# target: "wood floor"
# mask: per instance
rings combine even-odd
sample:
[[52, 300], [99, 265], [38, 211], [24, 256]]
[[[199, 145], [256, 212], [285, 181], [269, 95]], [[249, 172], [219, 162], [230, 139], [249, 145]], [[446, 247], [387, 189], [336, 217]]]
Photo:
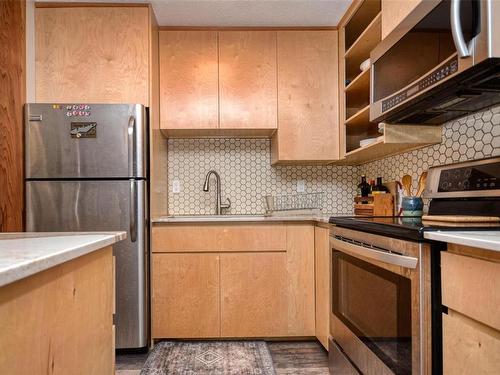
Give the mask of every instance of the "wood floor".
[[[267, 342], [272, 356], [277, 375], [318, 375], [329, 374], [328, 367], [328, 357], [327, 353], [317, 341], [304, 341], [298, 342], [289, 341], [285, 342]], [[142, 366], [147, 357], [147, 354], [128, 354], [124, 355], [117, 355], [116, 360], [116, 375], [139, 375]]]

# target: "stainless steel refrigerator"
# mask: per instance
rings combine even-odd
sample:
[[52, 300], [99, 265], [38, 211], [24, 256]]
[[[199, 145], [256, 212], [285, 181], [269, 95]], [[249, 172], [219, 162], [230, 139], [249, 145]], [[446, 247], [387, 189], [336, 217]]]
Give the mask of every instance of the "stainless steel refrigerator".
[[148, 345], [148, 243], [149, 239], [148, 216], [148, 138], [146, 110], [143, 105], [131, 104], [25, 104], [25, 150], [26, 231], [127, 231], [127, 239], [114, 245], [114, 253], [116, 257], [116, 349], [144, 347]]

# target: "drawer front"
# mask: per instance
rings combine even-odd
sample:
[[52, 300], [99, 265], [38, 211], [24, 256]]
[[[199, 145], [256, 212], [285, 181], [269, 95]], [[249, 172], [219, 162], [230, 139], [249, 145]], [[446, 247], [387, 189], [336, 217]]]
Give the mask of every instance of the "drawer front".
[[443, 251], [441, 261], [442, 283], [442, 303], [449, 308], [459, 312], [467, 316], [498, 330], [500, 330], [500, 315], [498, 312], [498, 306], [500, 306], [500, 263], [458, 255]]
[[282, 224], [255, 224], [197, 225], [173, 225], [157, 226], [153, 227], [152, 234], [152, 252], [157, 253], [180, 252], [235, 252], [274, 251], [286, 251], [286, 226]]
[[449, 309], [449, 314], [443, 314], [443, 370], [444, 374], [462, 375], [473, 374], [498, 374], [500, 370], [500, 332], [472, 320]]
[[220, 247], [218, 239], [223, 228], [222, 226], [214, 225], [172, 225], [152, 226], [152, 252], [156, 253], [175, 252], [218, 252]]

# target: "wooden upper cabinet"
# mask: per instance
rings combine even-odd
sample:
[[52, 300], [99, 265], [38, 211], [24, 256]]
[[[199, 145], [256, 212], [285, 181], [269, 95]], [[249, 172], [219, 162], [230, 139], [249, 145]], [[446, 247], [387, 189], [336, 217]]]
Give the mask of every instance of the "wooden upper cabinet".
[[422, 0], [381, 0], [382, 18], [382, 40], [392, 31], [396, 28], [399, 24]]
[[219, 36], [219, 86], [220, 108], [220, 129], [277, 129], [277, 88], [276, 65], [276, 31], [220, 31]]
[[148, 7], [97, 7], [57, 7], [35, 8], [35, 65], [36, 75], [35, 94], [37, 102], [139, 103], [149, 106], [149, 52], [150, 20]]
[[272, 163], [292, 164], [296, 163], [305, 164], [328, 162], [339, 159], [338, 92], [338, 42], [337, 31], [332, 30], [324, 31], [278, 31], [277, 35], [278, 77], [278, 131], [272, 141]]
[[217, 31], [160, 31], [159, 43], [160, 47], [160, 126], [166, 133], [175, 135], [175, 131], [191, 129], [218, 129], [218, 64]]

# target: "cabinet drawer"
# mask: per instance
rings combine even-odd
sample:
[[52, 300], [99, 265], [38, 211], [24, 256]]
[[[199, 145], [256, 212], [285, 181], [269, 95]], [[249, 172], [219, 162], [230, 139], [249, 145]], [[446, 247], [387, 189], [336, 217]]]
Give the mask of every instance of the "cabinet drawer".
[[152, 252], [156, 253], [169, 252], [218, 252], [220, 247], [218, 239], [224, 227], [217, 225], [182, 225], [171, 224], [162, 226], [154, 226], [152, 229]]
[[286, 229], [285, 225], [279, 224], [232, 224], [178, 225], [177, 224], [153, 227], [152, 236], [152, 250], [154, 253], [171, 252], [238, 252], [242, 251], [246, 252], [263, 251], [286, 251]]
[[336, 344], [330, 337], [328, 341], [329, 347], [329, 369], [331, 374], [340, 375], [359, 375], [360, 373], [353, 364], [349, 361], [347, 357], [341, 350], [337, 344]]
[[474, 321], [449, 309], [449, 314], [443, 314], [443, 373], [456, 375], [463, 374], [498, 374], [500, 367], [500, 332]]
[[500, 330], [500, 314], [498, 314], [498, 307], [500, 304], [500, 263], [455, 254], [443, 251], [441, 261], [442, 283], [442, 303], [449, 308], [459, 312], [467, 316], [498, 330]]

